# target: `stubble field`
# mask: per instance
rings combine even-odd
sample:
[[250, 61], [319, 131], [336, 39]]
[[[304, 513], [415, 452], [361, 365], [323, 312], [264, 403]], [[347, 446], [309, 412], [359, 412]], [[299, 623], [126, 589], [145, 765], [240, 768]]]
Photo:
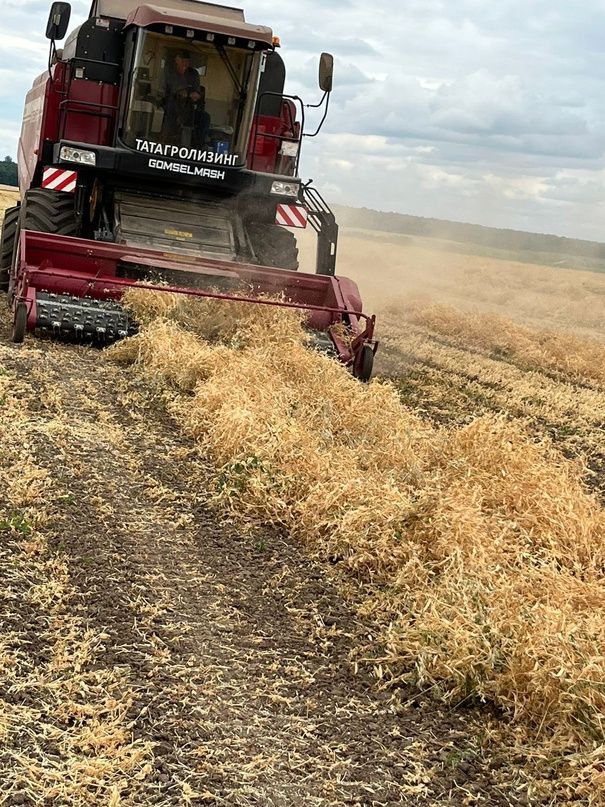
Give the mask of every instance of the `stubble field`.
[[605, 280], [599, 275], [447, 253], [441, 245], [347, 231], [342, 237], [340, 271], [359, 281], [368, 305], [380, 316], [379, 380], [363, 388], [327, 359], [307, 349], [297, 317], [131, 294], [129, 303], [143, 325], [140, 335], [105, 352], [30, 340], [21, 349], [9, 345], [6, 313], [0, 343], [0, 446], [3, 631], [0, 643], [1, 804], [456, 805], [605, 804], [603, 645], [605, 491], [605, 329], [601, 323]]

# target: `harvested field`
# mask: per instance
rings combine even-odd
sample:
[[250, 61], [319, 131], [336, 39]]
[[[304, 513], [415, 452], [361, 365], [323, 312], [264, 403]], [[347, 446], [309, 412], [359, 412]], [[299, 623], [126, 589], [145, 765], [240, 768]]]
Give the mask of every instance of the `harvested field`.
[[[445, 252], [440, 243], [436, 248], [429, 240], [403, 237], [356, 230], [344, 230], [339, 251], [341, 268], [360, 283], [369, 306], [379, 313], [399, 296], [405, 304], [411, 299], [448, 304], [465, 312], [501, 315], [534, 328], [566, 331], [604, 341], [602, 312], [605, 300], [605, 274], [579, 271]], [[313, 259], [313, 248], [306, 233], [302, 238], [304, 267], [310, 266]]]
[[[140, 336], [110, 349], [102, 362], [95, 350], [30, 341], [21, 349], [6, 344], [7, 324], [0, 341], [0, 473], [7, 495], [0, 511], [3, 589], [10, 620], [2, 631], [0, 724], [5, 746], [1, 760], [4, 804], [454, 805], [605, 804], [602, 722], [603, 639], [603, 478], [601, 340], [596, 326], [587, 329], [565, 309], [570, 336], [550, 333], [547, 321], [486, 306], [454, 305], [459, 276], [432, 277], [433, 297], [410, 303], [402, 253], [399, 287], [393, 265], [383, 288], [381, 373], [390, 380], [362, 387], [332, 362], [304, 348], [296, 315], [225, 307], [133, 294], [129, 302], [146, 324]], [[349, 273], [367, 285], [364, 249]], [[507, 269], [492, 266], [486, 287]]]
[[4, 211], [8, 207], [15, 205], [19, 198], [18, 190], [9, 186], [0, 185], [0, 211]]

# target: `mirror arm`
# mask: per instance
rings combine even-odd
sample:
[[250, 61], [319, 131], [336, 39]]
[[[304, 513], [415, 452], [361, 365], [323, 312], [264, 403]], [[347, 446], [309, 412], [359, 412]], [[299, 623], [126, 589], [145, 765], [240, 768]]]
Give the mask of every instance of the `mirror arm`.
[[52, 82], [53, 77], [52, 72], [53, 57], [56, 55], [56, 44], [54, 38], [50, 42], [50, 47], [48, 61], [48, 70], [49, 78]]
[[306, 137], [313, 138], [317, 136], [321, 131], [324, 125], [328, 115], [330, 102], [331, 92], [326, 92], [320, 104], [316, 105], [308, 105], [312, 108], [317, 108], [321, 106], [325, 102], [325, 108], [323, 116], [316, 131], [312, 134], [305, 133], [303, 136]]
[[305, 104], [306, 108], [313, 109], [317, 109], [323, 106], [324, 102], [326, 101], [326, 97], [329, 96], [330, 93], [326, 91], [323, 95], [319, 103], [315, 104]]

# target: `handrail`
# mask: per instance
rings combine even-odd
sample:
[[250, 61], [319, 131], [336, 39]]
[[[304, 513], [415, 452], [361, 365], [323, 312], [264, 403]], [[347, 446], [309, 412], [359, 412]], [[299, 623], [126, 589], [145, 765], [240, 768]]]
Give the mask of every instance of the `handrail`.
[[78, 99], [68, 98], [60, 102], [60, 107], [66, 107], [71, 104], [79, 104], [83, 106], [87, 106], [97, 108], [107, 108], [116, 111], [118, 110], [118, 106], [113, 104], [99, 102], [95, 102], [85, 101]]
[[308, 213], [308, 219], [312, 227], [318, 236], [317, 271], [322, 274], [334, 275], [336, 270], [336, 254], [338, 238], [338, 226], [333, 212], [319, 191], [309, 183], [302, 186], [302, 199], [304, 206]]
[[309, 219], [313, 228], [316, 232], [320, 232], [322, 225], [320, 213], [330, 217], [335, 220], [333, 212], [323, 197], [317, 189], [308, 185], [303, 185], [302, 188], [304, 205], [309, 215]]

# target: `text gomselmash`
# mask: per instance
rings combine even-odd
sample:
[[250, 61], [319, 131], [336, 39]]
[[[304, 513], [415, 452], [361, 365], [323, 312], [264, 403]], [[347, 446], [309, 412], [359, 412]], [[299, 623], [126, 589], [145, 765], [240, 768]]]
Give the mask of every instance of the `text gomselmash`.
[[239, 154], [216, 153], [211, 151], [192, 148], [161, 144], [150, 141], [145, 141], [137, 138], [136, 142], [138, 151], [155, 156], [159, 156], [172, 159], [176, 158], [193, 162], [203, 162], [211, 165], [232, 166], [237, 165], [239, 160]]
[[148, 164], [150, 168], [163, 170], [197, 177], [221, 180], [226, 179], [226, 172], [216, 169], [206, 168], [198, 166], [193, 166], [182, 163], [174, 162], [169, 162], [165, 160], [150, 159]]

